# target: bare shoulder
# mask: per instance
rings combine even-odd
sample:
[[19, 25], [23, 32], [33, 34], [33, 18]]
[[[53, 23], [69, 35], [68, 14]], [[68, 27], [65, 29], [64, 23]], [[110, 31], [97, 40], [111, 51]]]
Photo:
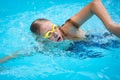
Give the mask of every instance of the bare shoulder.
[[66, 38], [70, 40], [83, 40], [85, 37], [85, 33], [86, 35], [85, 31], [79, 28], [74, 27], [73, 25], [68, 22], [66, 22], [61, 28], [63, 31]]

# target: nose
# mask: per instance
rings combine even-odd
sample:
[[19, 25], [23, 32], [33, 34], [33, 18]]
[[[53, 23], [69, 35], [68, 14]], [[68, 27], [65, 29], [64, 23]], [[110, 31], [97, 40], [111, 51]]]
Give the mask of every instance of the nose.
[[58, 36], [58, 35], [55, 31], [53, 34], [54, 38], [57, 38]]

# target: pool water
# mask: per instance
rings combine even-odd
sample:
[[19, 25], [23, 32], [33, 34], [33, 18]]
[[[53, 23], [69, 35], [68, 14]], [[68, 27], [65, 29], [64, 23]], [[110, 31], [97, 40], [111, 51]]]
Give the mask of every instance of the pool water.
[[[93, 0], [68, 0], [58, 0], [60, 1], [54, 0], [46, 0], [42, 1], [38, 0], [30, 0], [32, 1], [24, 0], [13, 0], [10, 2], [7, 0], [5, 1], [1, 1], [0, 4], [0, 58], [2, 58], [8, 55], [10, 55], [16, 52], [17, 51], [20, 56], [18, 58], [12, 59], [4, 63], [0, 63], [0, 80], [120, 80], [120, 69], [119, 71], [120, 63], [120, 39], [109, 33], [106, 29], [103, 24], [95, 15], [82, 26], [80, 27], [83, 29], [88, 33], [92, 35], [91, 36], [87, 41], [75, 41], [73, 42], [68, 40], [58, 43], [51, 42], [47, 42], [44, 44], [42, 43], [43, 39], [39, 40], [42, 42], [36, 43], [35, 39], [29, 29], [30, 25], [32, 21], [38, 18], [46, 18], [51, 20], [55, 23], [59, 25], [61, 25], [69, 18], [75, 14], [80, 10], [86, 5], [92, 1]], [[116, 23], [120, 23], [120, 1], [118, 0], [102, 0], [102, 1], [109, 13], [112, 18]]]

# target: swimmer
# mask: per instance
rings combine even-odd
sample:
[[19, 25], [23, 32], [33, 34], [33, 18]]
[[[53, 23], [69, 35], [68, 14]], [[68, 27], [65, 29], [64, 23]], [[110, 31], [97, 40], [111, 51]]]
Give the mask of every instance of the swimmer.
[[81, 29], [80, 26], [93, 16], [95, 14], [104, 24], [108, 31], [112, 33], [118, 37], [120, 37], [120, 25], [115, 24], [112, 20], [105, 8], [101, 1], [102, 0], [95, 0], [86, 6], [80, 11], [65, 22], [62, 26], [58, 26], [51, 22], [50, 20], [42, 18], [41, 19], [37, 19], [31, 24], [30, 28], [31, 32], [32, 32], [37, 35], [40, 36], [41, 36], [46, 39], [48, 39], [55, 42], [59, 42], [67, 39], [68, 40], [85, 40], [86, 38], [86, 34], [87, 36], [86, 32]]
[[[115, 24], [112, 20], [105, 8], [101, 1], [102, 0], [95, 0], [86, 6], [80, 11], [65, 22], [61, 27], [56, 25], [49, 20], [47, 19], [42, 18], [40, 19], [36, 19], [31, 25], [30, 30], [35, 34], [38, 36], [42, 36], [43, 38], [48, 39], [52, 41], [59, 42], [65, 40], [85, 40], [86, 38], [86, 34], [87, 36], [86, 32], [81, 29], [80, 30], [80, 26], [92, 17], [94, 14], [100, 18], [100, 19], [104, 24], [108, 31], [112, 33], [118, 37], [120, 38], [120, 25]], [[7, 56], [4, 58], [0, 59], [0, 63], [2, 63], [14, 58], [16, 58], [21, 55], [16, 54], [20, 51], [16, 52], [9, 56]]]

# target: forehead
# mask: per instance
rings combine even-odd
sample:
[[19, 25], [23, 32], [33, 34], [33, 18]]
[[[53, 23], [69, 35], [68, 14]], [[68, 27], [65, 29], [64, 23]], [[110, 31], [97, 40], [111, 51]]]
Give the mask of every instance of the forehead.
[[48, 31], [52, 29], [52, 27], [53, 23], [49, 21], [47, 21], [43, 23], [40, 28], [40, 34], [43, 35]]

